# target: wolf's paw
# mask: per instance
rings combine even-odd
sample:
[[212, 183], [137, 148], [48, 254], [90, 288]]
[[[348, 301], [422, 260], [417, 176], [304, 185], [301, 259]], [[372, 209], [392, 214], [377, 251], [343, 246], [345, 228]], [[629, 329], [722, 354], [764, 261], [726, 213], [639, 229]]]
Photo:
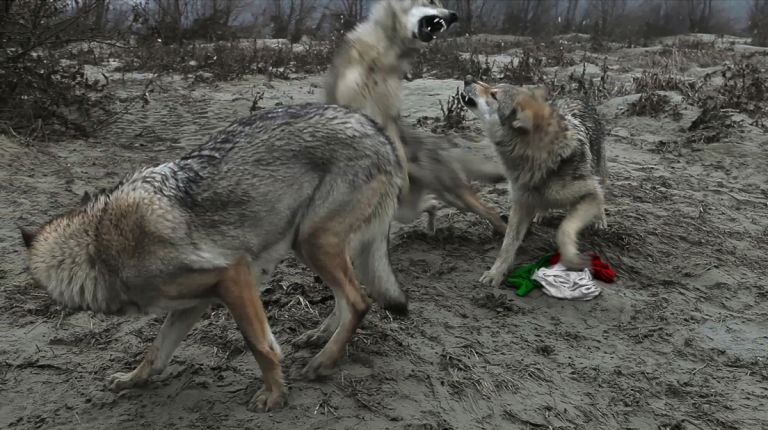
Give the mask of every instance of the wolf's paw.
[[607, 219], [603, 218], [602, 219], [594, 223], [594, 229], [599, 230], [607, 229], [608, 227]]
[[504, 278], [504, 273], [498, 271], [491, 270], [487, 271], [481, 276], [480, 281], [484, 285], [492, 287], [498, 287], [502, 282]]
[[404, 317], [408, 316], [409, 312], [409, 306], [407, 297], [403, 294], [399, 297], [387, 300], [381, 303], [382, 308], [392, 314], [400, 317]]
[[322, 356], [322, 352], [314, 357], [302, 371], [302, 376], [308, 380], [315, 380], [329, 375], [333, 373], [335, 368], [335, 363], [330, 362], [323, 357]]
[[119, 372], [107, 377], [106, 382], [107, 387], [112, 391], [117, 392], [138, 386], [143, 385], [147, 382], [147, 378], [137, 377], [136, 372], [125, 373]]
[[560, 263], [568, 269], [571, 270], [582, 270], [590, 266], [590, 258], [582, 254], [578, 253], [574, 253], [572, 254], [565, 254], [561, 255]]
[[440, 206], [440, 202], [433, 198], [429, 198], [422, 206], [422, 211], [427, 213], [427, 218], [426, 229], [429, 234], [434, 235], [436, 231], [436, 221], [437, 211]]
[[546, 215], [546, 213], [545, 212], [537, 211], [532, 220], [532, 223], [536, 223], [537, 224], [541, 223]]
[[285, 396], [286, 392], [285, 387], [270, 390], [265, 386], [258, 391], [249, 402], [248, 409], [254, 412], [267, 412], [279, 409], [285, 406], [286, 402]]
[[307, 331], [292, 342], [292, 344], [300, 348], [316, 347], [325, 345], [331, 337], [332, 333], [328, 333], [321, 328], [318, 328]]

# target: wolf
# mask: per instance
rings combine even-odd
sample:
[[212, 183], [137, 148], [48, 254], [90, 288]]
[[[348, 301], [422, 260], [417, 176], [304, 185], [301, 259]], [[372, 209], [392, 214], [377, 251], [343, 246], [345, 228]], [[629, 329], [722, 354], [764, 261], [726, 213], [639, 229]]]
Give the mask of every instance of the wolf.
[[504, 181], [503, 168], [485, 160], [480, 160], [463, 153], [440, 139], [400, 124], [402, 85], [402, 79], [410, 68], [410, 63], [421, 50], [459, 19], [457, 14], [444, 8], [440, 0], [380, 0], [373, 8], [368, 18], [347, 34], [335, 57], [327, 77], [325, 92], [325, 102], [357, 109], [377, 121], [398, 147], [400, 159], [408, 166], [408, 180], [404, 187], [396, 217], [400, 223], [410, 223], [423, 212], [429, 213], [428, 229], [434, 231], [435, 213], [439, 205], [437, 201], [427, 197], [426, 192], [434, 194], [441, 200], [461, 210], [474, 212], [488, 220], [501, 235], [506, 229], [506, 224], [495, 210], [481, 201], [470, 185], [471, 180], [493, 183]]
[[113, 189], [85, 197], [79, 206], [37, 228], [21, 228], [32, 279], [62, 305], [108, 314], [169, 312], [158, 335], [139, 366], [130, 373], [116, 373], [108, 378], [108, 387], [118, 390], [146, 383], [149, 377], [163, 371], [180, 342], [212, 302], [221, 302], [230, 310], [261, 370], [265, 386], [250, 401], [249, 407], [263, 411], [281, 407], [286, 393], [280, 364], [281, 350], [271, 330], [260, 299], [258, 284], [266, 281], [279, 261], [291, 250], [332, 289], [335, 300], [335, 313], [317, 329], [304, 334], [305, 340], [328, 340], [322, 349], [302, 371], [309, 379], [328, 374], [345, 352], [345, 346], [371, 306], [357, 281], [363, 282], [375, 300], [394, 312], [406, 308], [406, 302], [388, 259], [388, 232], [405, 172], [393, 144], [371, 118], [339, 106], [301, 105], [264, 110], [233, 122], [201, 146], [175, 161], [141, 169], [123, 179]]
[[594, 219], [598, 217], [605, 223], [604, 187], [607, 177], [603, 122], [594, 106], [586, 100], [565, 97], [548, 102], [547, 90], [541, 86], [532, 88], [507, 85], [490, 86], [467, 76], [461, 100], [482, 122], [507, 172], [512, 202], [506, 231], [501, 250], [492, 267], [481, 276], [480, 283], [498, 287], [514, 259], [516, 252], [535, 214], [556, 208], [570, 209], [557, 230], [556, 240], [562, 257], [560, 262], [570, 269], [581, 269], [587, 266], [588, 260], [578, 252], [577, 241], [579, 232]]

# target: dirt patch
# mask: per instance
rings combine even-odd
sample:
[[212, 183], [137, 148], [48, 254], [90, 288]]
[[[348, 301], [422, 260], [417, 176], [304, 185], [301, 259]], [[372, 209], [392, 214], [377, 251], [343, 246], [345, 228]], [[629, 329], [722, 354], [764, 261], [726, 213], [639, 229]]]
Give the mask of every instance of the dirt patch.
[[[600, 106], [608, 121], [609, 192], [608, 229], [583, 234], [583, 249], [601, 252], [619, 272], [619, 282], [605, 287], [602, 295], [590, 302], [557, 301], [535, 291], [522, 299], [507, 289], [488, 290], [476, 281], [492, 263], [501, 244], [484, 220], [448, 209], [440, 211], [435, 236], [424, 233], [424, 220], [395, 230], [392, 253], [395, 269], [412, 300], [411, 316], [398, 320], [374, 306], [349, 348], [336, 374], [322, 382], [305, 382], [296, 374], [316, 351], [293, 348], [291, 340], [318, 324], [333, 306], [330, 291], [292, 257], [283, 262], [263, 292], [271, 323], [284, 349], [290, 405], [271, 414], [249, 414], [244, 404], [259, 386], [259, 372], [228, 312], [214, 306], [181, 346], [168, 370], [147, 387], [114, 394], [104, 388], [106, 375], [135, 367], [159, 327], [162, 317], [123, 318], [65, 311], [31, 285], [15, 224], [38, 223], [74, 205], [83, 191], [108, 186], [135, 167], [177, 157], [238, 116], [247, 115], [257, 96], [260, 107], [320, 100], [321, 76], [267, 83], [263, 76], [216, 83], [177, 78], [157, 79], [149, 105], [126, 111], [112, 127], [94, 139], [25, 143], [0, 136], [0, 216], [0, 248], [5, 257], [0, 264], [0, 428], [262, 428], [471, 429], [475, 428], [646, 429], [739, 429], [768, 427], [766, 401], [768, 333], [764, 254], [768, 232], [767, 139], [760, 128], [730, 112], [729, 131], [705, 142], [687, 140], [689, 126], [702, 114], [701, 108], [678, 97], [671, 99], [680, 115], [637, 116], [624, 113], [637, 96], [606, 98]], [[437, 100], [450, 100], [460, 81], [419, 79], [406, 84], [406, 120], [412, 122], [423, 116], [444, 118]], [[530, 229], [517, 262], [529, 262], [554, 249], [554, 231], [562, 215], [556, 214]], [[470, 114], [460, 132], [471, 152], [492, 155]], [[128, 73], [113, 81], [122, 97], [142, 95], [146, 88], [145, 75]], [[482, 188], [481, 196], [505, 212], [508, 206], [504, 186]], [[605, 64], [611, 79], [632, 82], [633, 71]], [[697, 122], [694, 132], [708, 129]]]

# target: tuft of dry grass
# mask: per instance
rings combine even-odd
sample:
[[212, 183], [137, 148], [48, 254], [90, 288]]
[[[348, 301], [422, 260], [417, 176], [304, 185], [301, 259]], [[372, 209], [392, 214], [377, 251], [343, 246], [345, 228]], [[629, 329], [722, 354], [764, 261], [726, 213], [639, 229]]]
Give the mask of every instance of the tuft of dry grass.
[[656, 92], [642, 93], [639, 98], [628, 105], [626, 114], [634, 116], [641, 116], [658, 117], [670, 110], [671, 104], [669, 96]]

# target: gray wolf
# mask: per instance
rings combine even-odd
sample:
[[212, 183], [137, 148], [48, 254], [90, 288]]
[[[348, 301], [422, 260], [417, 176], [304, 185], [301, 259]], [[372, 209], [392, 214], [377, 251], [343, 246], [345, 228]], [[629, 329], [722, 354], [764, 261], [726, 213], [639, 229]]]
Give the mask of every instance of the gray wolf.
[[232, 123], [195, 150], [177, 160], [137, 171], [110, 190], [85, 198], [79, 207], [34, 229], [22, 228], [32, 278], [49, 292], [53, 299], [67, 306], [109, 314], [131, 312], [168, 312], [167, 318], [141, 364], [130, 373], [118, 373], [108, 378], [109, 387], [118, 390], [146, 383], [150, 376], [163, 371], [177, 346], [212, 302], [221, 301], [231, 312], [262, 371], [264, 388], [251, 399], [250, 408], [269, 411], [282, 405], [286, 391], [280, 366], [281, 350], [272, 333], [261, 302], [258, 285], [272, 273], [277, 263], [291, 250], [332, 288], [335, 299], [335, 313], [319, 327], [305, 334], [298, 341], [328, 341], [303, 371], [309, 379], [329, 373], [345, 352], [345, 346], [369, 309], [369, 302], [359, 287], [358, 278], [377, 301], [393, 311], [406, 309], [406, 301], [390, 266], [388, 252], [388, 231], [405, 173], [394, 147], [375, 122], [359, 113], [337, 106], [307, 105], [269, 109]]
[[495, 183], [505, 180], [502, 168], [446, 147], [441, 140], [421, 132], [400, 125], [402, 78], [410, 67], [409, 63], [423, 48], [458, 19], [457, 13], [443, 8], [439, 0], [382, 0], [375, 5], [368, 18], [347, 35], [334, 60], [326, 82], [326, 102], [346, 106], [363, 112], [379, 123], [399, 148], [400, 159], [408, 166], [408, 178], [395, 219], [402, 223], [410, 223], [423, 212], [429, 213], [429, 229], [433, 230], [437, 201], [427, 197], [426, 192], [434, 194], [441, 200], [462, 210], [474, 212], [484, 217], [503, 235], [506, 225], [497, 212], [482, 202], [468, 183], [472, 180]]
[[598, 216], [605, 222], [603, 187], [607, 178], [604, 145], [604, 126], [594, 106], [584, 100], [562, 98], [548, 102], [545, 88], [530, 88], [507, 85], [490, 86], [467, 77], [461, 98], [463, 103], [474, 112], [484, 125], [486, 131], [507, 171], [511, 198], [508, 226], [499, 255], [491, 268], [479, 280], [486, 285], [497, 286], [501, 283], [535, 214], [551, 209], [569, 209], [558, 229], [556, 239], [561, 255], [561, 263], [570, 269], [584, 269], [589, 261], [578, 252], [577, 241], [579, 232]]

